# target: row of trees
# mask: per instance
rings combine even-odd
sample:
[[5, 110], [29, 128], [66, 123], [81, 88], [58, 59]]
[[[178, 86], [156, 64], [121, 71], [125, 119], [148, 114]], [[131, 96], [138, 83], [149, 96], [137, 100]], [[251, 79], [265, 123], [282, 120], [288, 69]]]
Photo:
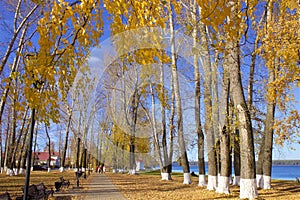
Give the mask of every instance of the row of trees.
[[[273, 136], [279, 144], [295, 139], [299, 130], [299, 114], [294, 108], [293, 89], [299, 85], [299, 5], [292, 0], [205, 1], [187, 0], [149, 1], [105, 0], [55, 1], [1, 1], [1, 6], [5, 9], [1, 21], [6, 29], [1, 31], [3, 36], [1, 40], [1, 87], [0, 120], [1, 124], [0, 141], [0, 164], [11, 174], [16, 172], [15, 168], [25, 169], [26, 161], [30, 164], [35, 124], [43, 124], [49, 141], [48, 128], [60, 123], [65, 129], [62, 134], [64, 138], [62, 152], [61, 171], [65, 168], [68, 148], [75, 159], [77, 152], [77, 138], [81, 138], [80, 153], [87, 149], [99, 161], [111, 163], [113, 168], [129, 168], [129, 173], [135, 174], [135, 158], [154, 157], [160, 166], [162, 179], [171, 180], [172, 161], [179, 158], [184, 174], [184, 184], [191, 184], [187, 149], [196, 145], [198, 150], [199, 185], [221, 193], [228, 193], [232, 164], [235, 172], [234, 183], [240, 185], [240, 198], [257, 198], [257, 186], [267, 189], [271, 188], [271, 175]], [[106, 27], [111, 37], [104, 42], [100, 42]], [[208, 161], [208, 180], [205, 179], [205, 156]], [[81, 156], [80, 164], [85, 159]]]

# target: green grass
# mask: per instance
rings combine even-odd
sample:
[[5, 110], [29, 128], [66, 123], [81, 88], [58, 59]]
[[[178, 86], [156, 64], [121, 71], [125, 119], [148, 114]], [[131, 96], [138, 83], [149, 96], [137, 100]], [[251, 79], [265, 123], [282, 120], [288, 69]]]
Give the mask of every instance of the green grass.
[[[139, 174], [150, 175], [155, 175], [160, 176], [161, 175], [161, 171], [159, 170], [151, 170], [153, 171], [149, 171], [139, 172]], [[183, 173], [179, 172], [172, 172], [172, 174], [170, 175], [175, 176], [179, 176], [177, 177], [183, 176]]]

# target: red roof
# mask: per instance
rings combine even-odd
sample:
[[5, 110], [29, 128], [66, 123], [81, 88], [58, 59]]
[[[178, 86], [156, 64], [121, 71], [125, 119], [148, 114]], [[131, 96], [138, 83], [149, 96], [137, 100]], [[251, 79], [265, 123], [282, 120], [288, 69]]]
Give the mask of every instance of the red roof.
[[[39, 161], [47, 161], [49, 156], [49, 152], [35, 152], [35, 154], [38, 158]], [[52, 151], [51, 156], [59, 156], [59, 152], [53, 152]], [[51, 158], [51, 160], [55, 160], [53, 159]]]

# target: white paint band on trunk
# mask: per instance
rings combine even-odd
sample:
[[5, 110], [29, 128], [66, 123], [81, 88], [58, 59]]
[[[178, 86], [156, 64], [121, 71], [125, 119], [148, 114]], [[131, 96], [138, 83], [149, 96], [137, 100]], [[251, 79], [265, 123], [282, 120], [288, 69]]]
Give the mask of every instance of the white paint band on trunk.
[[240, 176], [234, 176], [233, 183], [233, 185], [239, 186], [240, 184]]
[[11, 174], [11, 170], [12, 169], [8, 168], [6, 170], [6, 175], [10, 175]]
[[218, 186], [216, 192], [222, 194], [229, 194], [229, 177], [221, 176], [219, 176], [218, 179]]
[[184, 180], [183, 184], [191, 184], [192, 183], [191, 178], [191, 177], [190, 173], [184, 173]]
[[263, 189], [271, 189], [271, 176], [269, 176], [263, 175], [263, 180], [264, 184], [263, 185]]
[[246, 199], [248, 198], [250, 200], [255, 199], [258, 195], [256, 184], [256, 179], [245, 179], [241, 178], [240, 181], [240, 198], [242, 199]]
[[168, 173], [162, 172], [161, 174], [162, 180], [172, 180], [171, 175], [172, 174]]
[[18, 168], [13, 168], [14, 174], [14, 175], [18, 175]]
[[210, 190], [216, 190], [217, 188], [217, 176], [208, 175], [208, 180], [207, 189]]
[[232, 174], [230, 174], [229, 179], [229, 183], [230, 185], [234, 183], [233, 182]]
[[201, 174], [200, 176], [199, 174], [199, 179], [198, 186], [202, 187], [207, 186], [206, 181], [205, 175]]
[[60, 167], [60, 172], [64, 172], [65, 170], [65, 168], [64, 167]]
[[264, 183], [263, 176], [262, 174], [256, 174], [256, 176], [257, 188], [263, 188], [264, 187]]
[[25, 173], [25, 169], [24, 168], [20, 168], [19, 170], [19, 174], [24, 175]]

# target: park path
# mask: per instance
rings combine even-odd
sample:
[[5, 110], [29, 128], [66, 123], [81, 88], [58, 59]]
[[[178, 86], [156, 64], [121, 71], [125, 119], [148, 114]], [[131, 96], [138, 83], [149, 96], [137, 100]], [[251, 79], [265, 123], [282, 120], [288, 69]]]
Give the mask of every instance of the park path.
[[90, 183], [86, 186], [87, 190], [85, 191], [83, 200], [126, 200], [126, 199], [122, 194], [116, 187], [108, 178], [105, 174], [93, 173], [90, 178], [91, 178]]
[[89, 179], [91, 179], [87, 182], [83, 183], [81, 182], [79, 188], [71, 188], [65, 191], [61, 191], [57, 193], [54, 194], [54, 199], [57, 200], [126, 200], [126, 199], [122, 194], [116, 187], [109, 179], [105, 174], [95, 173], [91, 173]]

